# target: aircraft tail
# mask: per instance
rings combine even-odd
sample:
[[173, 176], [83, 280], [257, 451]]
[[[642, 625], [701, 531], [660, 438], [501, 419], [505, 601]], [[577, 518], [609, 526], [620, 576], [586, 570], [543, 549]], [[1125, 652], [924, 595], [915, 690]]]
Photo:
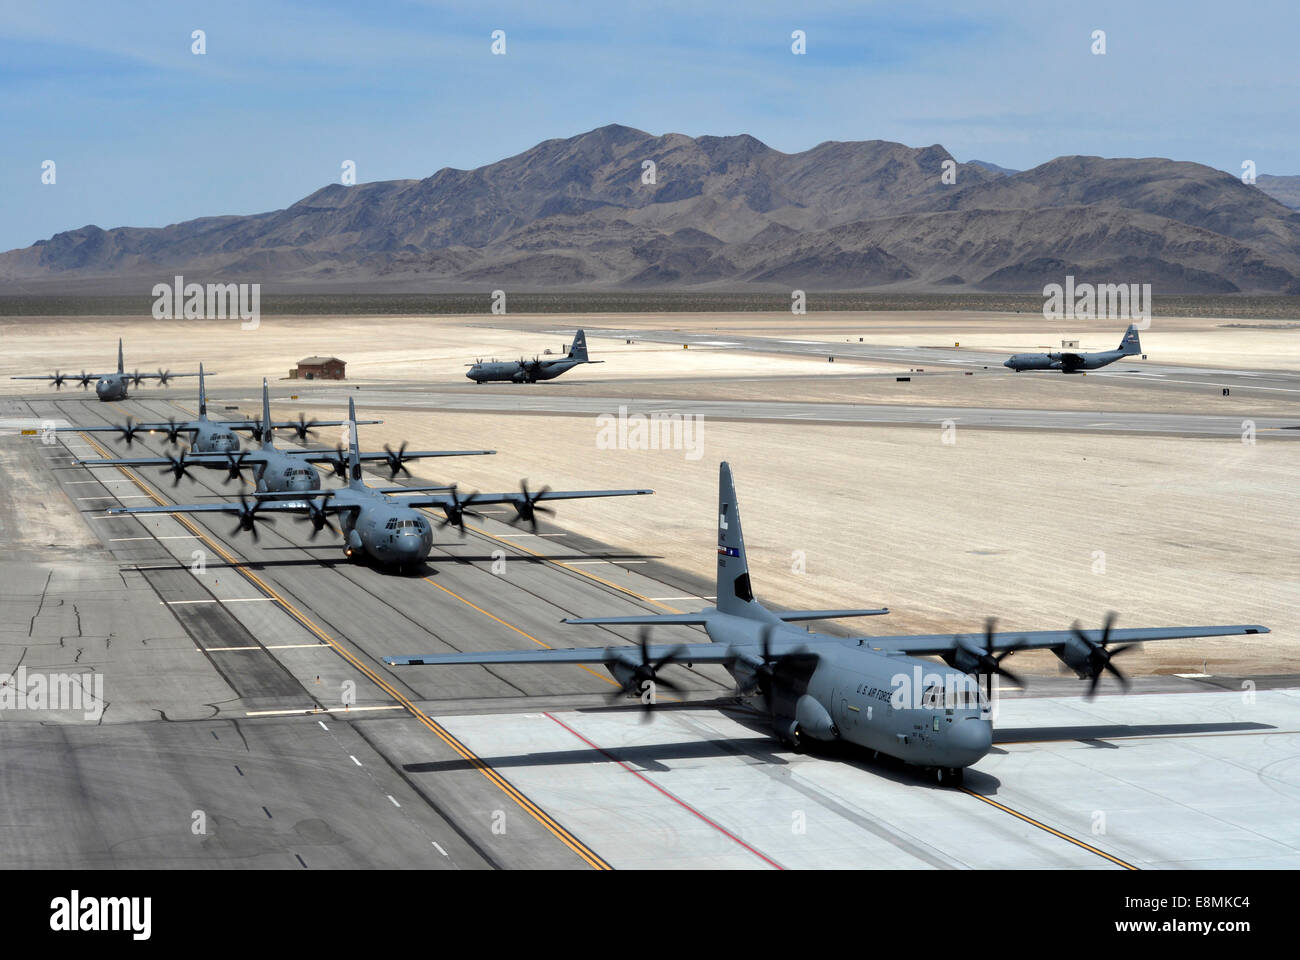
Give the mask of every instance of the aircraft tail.
[[274, 447], [274, 440], [273, 431], [270, 426], [271, 422], [269, 403], [269, 390], [268, 381], [264, 377], [263, 384], [263, 395], [261, 425], [262, 449], [270, 449]]
[[589, 359], [585, 334], [585, 330], [579, 329], [576, 333], [568, 355], [569, 359], [584, 361], [588, 361]]
[[724, 461], [720, 465], [718, 513], [719, 517], [716, 585], [717, 599], [716, 607], [720, 613], [761, 618], [762, 607], [754, 600], [750, 580], [735, 489], [729, 464]]
[[206, 418], [207, 409], [206, 398], [203, 364], [199, 363], [199, 418]]
[[1142, 350], [1137, 326], [1134, 324], [1130, 324], [1127, 329], [1125, 334], [1118, 349], [1126, 355], [1140, 354]]
[[348, 418], [347, 422], [349, 474], [348, 482], [350, 487], [363, 487], [359, 453], [359, 445], [354, 399], [349, 396]]
[[121, 338], [119, 338], [118, 360], [117, 365], [117, 371], [119, 374], [124, 373], [123, 343]]

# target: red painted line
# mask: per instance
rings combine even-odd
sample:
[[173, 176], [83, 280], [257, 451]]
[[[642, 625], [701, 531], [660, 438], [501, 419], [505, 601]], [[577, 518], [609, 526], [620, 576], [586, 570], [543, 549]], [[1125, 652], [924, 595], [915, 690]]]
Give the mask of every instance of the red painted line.
[[777, 870], [784, 870], [782, 866], [717, 823], [672, 793], [668, 791], [623, 761], [619, 759], [549, 713], [543, 714], [555, 722], [590, 747], [625, 769], [657, 791], [742, 847]]

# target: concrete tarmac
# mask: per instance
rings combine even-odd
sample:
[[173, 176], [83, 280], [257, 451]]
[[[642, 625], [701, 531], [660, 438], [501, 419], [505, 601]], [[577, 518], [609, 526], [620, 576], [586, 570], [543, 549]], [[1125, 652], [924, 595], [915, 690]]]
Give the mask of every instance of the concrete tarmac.
[[[72, 459], [126, 451], [103, 435], [67, 434], [53, 445], [11, 434], [0, 438], [7, 488], [21, 492], [0, 515], [9, 557], [2, 565], [4, 667], [102, 675], [104, 708], [99, 718], [0, 710], [0, 738], [22, 776], [5, 777], [0, 797], [11, 811], [5, 866], [504, 867], [1068, 867], [1297, 865], [1298, 723], [1294, 678], [1272, 678], [1247, 706], [1239, 689], [1205, 689], [1214, 678], [1161, 678], [1159, 690], [1080, 704], [1078, 681], [1054, 681], [1034, 696], [1006, 698], [998, 725], [1015, 734], [974, 770], [963, 791], [931, 789], [915, 772], [849, 755], [785, 755], [753, 716], [728, 704], [730, 680], [718, 667], [674, 668], [698, 706], [663, 708], [652, 724], [608, 696], [616, 687], [603, 671], [581, 667], [387, 668], [383, 656], [410, 653], [632, 643], [636, 629], [561, 627], [561, 617], [693, 609], [706, 604], [709, 585], [673, 572], [672, 557], [630, 556], [545, 523], [535, 536], [494, 509], [461, 540], [449, 526], [438, 530], [429, 564], [415, 575], [397, 575], [344, 559], [337, 542], [285, 517], [253, 539], [231, 531], [231, 519], [106, 516], [109, 505], [179, 502], [238, 492], [221, 471], [201, 471], [175, 485], [155, 469], [80, 468]], [[184, 407], [153, 396], [117, 404], [42, 395], [0, 402], [0, 420], [92, 424], [190, 415]], [[691, 627], [655, 630], [654, 642], [701, 639]], [[85, 542], [69, 549], [70, 520], [36, 520], [44, 510], [70, 515]], [[166, 441], [146, 436], [131, 452], [161, 455]], [[420, 402], [419, 393], [393, 390], [381, 403]]]

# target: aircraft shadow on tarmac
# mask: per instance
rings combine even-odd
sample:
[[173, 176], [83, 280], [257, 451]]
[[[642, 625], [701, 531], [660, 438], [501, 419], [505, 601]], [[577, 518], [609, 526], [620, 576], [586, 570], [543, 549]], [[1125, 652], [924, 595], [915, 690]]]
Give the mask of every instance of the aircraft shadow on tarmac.
[[1119, 749], [1120, 745], [1109, 741], [1119, 738], [1132, 739], [1149, 737], [1188, 736], [1224, 733], [1276, 730], [1272, 725], [1249, 722], [1224, 722], [1220, 723], [1184, 723], [1129, 725], [1121, 724], [1020, 728], [994, 728], [994, 744], [1073, 741], [1104, 749]]
[[[729, 718], [761, 735], [751, 737], [553, 751], [479, 758], [493, 768], [556, 766], [620, 761], [646, 772], [668, 772], [672, 761], [718, 758], [745, 758], [776, 766], [789, 766], [790, 751], [771, 736], [769, 718], [728, 701], [695, 701], [678, 704], [659, 704], [655, 712], [704, 708], [724, 711]], [[995, 743], [1046, 742], [1068, 740], [1102, 748], [1121, 749], [1119, 744], [1105, 742], [1109, 738], [1130, 738], [1229, 733], [1275, 730], [1271, 725], [1246, 722], [1155, 724], [1136, 726], [1121, 724], [1035, 728], [1004, 728], [996, 731]], [[869, 751], [850, 743], [807, 741], [805, 752], [811, 756], [849, 765], [873, 776], [914, 787], [943, 790], [952, 788], [936, 785], [924, 771], [886, 755], [873, 756]], [[997, 794], [1002, 782], [995, 776], [970, 767], [965, 772], [965, 788], [989, 797]], [[475, 763], [459, 759], [402, 765], [407, 773], [435, 773], [475, 769]], [[579, 712], [640, 711], [640, 706], [583, 709]], [[992, 755], [1005, 755], [1007, 751], [994, 746]]]

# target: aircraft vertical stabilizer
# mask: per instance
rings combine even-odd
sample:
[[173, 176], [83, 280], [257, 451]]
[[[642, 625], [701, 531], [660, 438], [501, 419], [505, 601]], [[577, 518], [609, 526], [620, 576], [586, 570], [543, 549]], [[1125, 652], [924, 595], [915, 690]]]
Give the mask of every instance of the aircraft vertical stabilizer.
[[1140, 354], [1142, 351], [1137, 325], [1130, 324], [1127, 329], [1125, 334], [1118, 349], [1122, 351], [1125, 355]]
[[358, 436], [354, 399], [349, 396], [348, 419], [347, 423], [349, 472], [348, 483], [350, 487], [363, 487], [362, 474], [359, 457]]
[[729, 464], [724, 461], [720, 466], [718, 516], [717, 591], [717, 609], [723, 613], [748, 616], [756, 605], [753, 598], [735, 490]]
[[570, 359], [585, 361], [589, 359], [585, 334], [585, 330], [579, 329], [576, 333], [568, 355]]
[[273, 432], [270, 426], [272, 422], [270, 417], [268, 380], [264, 377], [263, 384], [263, 395], [261, 427], [263, 449], [270, 449], [274, 447]]

